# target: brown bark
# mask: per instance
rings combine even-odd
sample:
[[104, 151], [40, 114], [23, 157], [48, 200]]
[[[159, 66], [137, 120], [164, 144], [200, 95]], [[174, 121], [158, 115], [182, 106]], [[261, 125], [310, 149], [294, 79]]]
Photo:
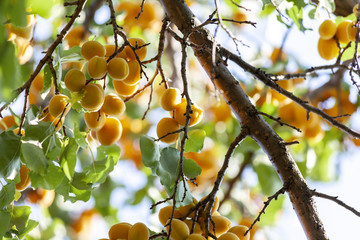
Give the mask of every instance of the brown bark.
[[256, 108], [251, 103], [248, 97], [241, 87], [239, 83], [221, 61], [216, 61], [216, 67], [213, 68], [211, 53], [213, 42], [212, 36], [205, 28], [200, 28], [192, 32], [193, 28], [200, 24], [183, 0], [161, 0], [167, 14], [173, 22], [184, 35], [189, 34], [189, 41], [196, 45], [193, 49], [196, 56], [209, 76], [214, 76], [214, 82], [228, 103], [239, 120], [243, 128], [247, 128], [250, 135], [262, 148], [269, 158], [279, 175], [285, 186], [295, 211], [303, 227], [308, 239], [317, 240], [328, 239], [322, 223], [320, 219], [308, 185], [302, 176], [287, 148], [285, 143], [257, 112]]

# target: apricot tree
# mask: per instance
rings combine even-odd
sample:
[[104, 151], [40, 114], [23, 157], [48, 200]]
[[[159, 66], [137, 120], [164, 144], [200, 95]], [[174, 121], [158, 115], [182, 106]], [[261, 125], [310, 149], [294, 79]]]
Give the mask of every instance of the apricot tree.
[[[358, 63], [359, 23], [358, 4], [353, 0], [341, 1], [265, 0], [261, 2], [226, 0], [137, 0], [18, 1], [4, 0], [0, 4], [1, 17], [0, 34], [0, 94], [1, 98], [0, 117], [0, 182], [0, 237], [7, 239], [49, 239], [58, 233], [55, 229], [61, 226], [65, 229], [63, 235], [75, 239], [88, 237], [91, 219], [98, 214], [109, 224], [107, 239], [164, 239], [187, 240], [208, 239], [237, 240], [260, 239], [258, 228], [275, 223], [287, 195], [308, 239], [328, 239], [313, 197], [331, 200], [360, 217], [359, 212], [336, 197], [314, 190], [306, 180], [325, 181], [335, 180], [330, 159], [333, 155], [359, 145], [358, 113], [360, 68]], [[152, 202], [150, 210], [160, 220], [148, 226], [141, 222], [133, 224], [117, 217], [117, 208], [111, 204], [112, 194], [125, 186], [113, 180], [119, 160], [132, 160], [141, 174], [146, 178], [146, 185], [126, 198], [135, 206], [146, 199]], [[319, 56], [325, 61], [315, 66], [299, 61], [286, 46], [290, 31], [302, 32], [305, 37], [311, 31], [318, 33], [313, 56]], [[274, 17], [287, 28], [279, 46], [270, 46], [265, 36], [257, 40], [260, 47], [255, 47], [248, 36]], [[86, 202], [92, 199], [92, 207], [77, 216], [62, 208], [64, 202]], [[30, 214], [38, 206], [44, 210], [52, 222], [44, 225], [30, 218]], [[246, 169], [257, 177], [257, 182], [248, 184], [243, 177]], [[319, 29], [305, 24], [307, 20], [319, 23]], [[40, 31], [52, 24], [52, 33]], [[226, 212], [222, 206], [232, 209]]]

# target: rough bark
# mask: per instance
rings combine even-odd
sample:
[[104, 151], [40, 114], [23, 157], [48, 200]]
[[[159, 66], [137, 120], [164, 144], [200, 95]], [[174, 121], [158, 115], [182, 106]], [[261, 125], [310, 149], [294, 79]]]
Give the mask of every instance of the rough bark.
[[189, 34], [189, 41], [195, 45], [193, 49], [196, 56], [209, 76], [213, 78], [215, 84], [221, 92], [224, 98], [229, 104], [243, 127], [248, 129], [250, 135], [261, 147], [268, 156], [283, 182], [292, 203], [294, 209], [303, 227], [308, 239], [317, 240], [328, 239], [322, 223], [320, 219], [308, 185], [302, 176], [287, 148], [285, 143], [258, 113], [241, 87], [239, 83], [221, 61], [216, 61], [216, 67], [213, 67], [212, 60], [211, 51], [213, 44], [213, 38], [210, 32], [203, 28], [199, 28], [195, 31], [191, 30], [196, 26], [200, 24], [183, 0], [161, 0], [167, 14], [180, 31], [185, 35]]

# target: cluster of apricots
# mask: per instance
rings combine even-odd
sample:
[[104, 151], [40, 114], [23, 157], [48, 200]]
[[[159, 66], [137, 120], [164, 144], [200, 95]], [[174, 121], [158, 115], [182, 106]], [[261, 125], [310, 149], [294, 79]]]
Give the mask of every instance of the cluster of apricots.
[[[172, 205], [161, 208], [158, 216], [161, 224], [165, 227], [168, 233], [171, 224], [170, 239], [177, 240], [205, 240], [205, 213], [203, 209], [200, 209], [198, 216], [198, 220], [194, 222], [195, 213], [194, 212], [194, 208], [198, 201], [194, 198], [193, 202], [185, 206], [182, 206], [174, 210]], [[216, 196], [211, 212], [211, 222], [209, 219], [209, 233], [216, 236], [220, 240], [250, 240], [250, 231], [245, 236], [245, 232], [250, 228], [244, 225], [231, 226], [232, 224], [230, 220], [218, 212], [219, 202], [218, 198]], [[173, 218], [171, 219], [172, 214], [173, 214]]]
[[[327, 19], [321, 24], [318, 30], [320, 37], [318, 43], [318, 51], [321, 57], [326, 60], [330, 60], [338, 56], [340, 50], [337, 44], [347, 44], [350, 42], [355, 42], [358, 29], [357, 28], [357, 22], [355, 21], [345, 20], [341, 22], [337, 25], [333, 19]], [[358, 13], [358, 4], [356, 4], [353, 9], [353, 12], [357, 17]]]
[[132, 225], [132, 224], [126, 222], [123, 222], [115, 224], [109, 229], [108, 236], [110, 238], [103, 238], [98, 240], [120, 240], [118, 239], [125, 240], [148, 240], [150, 235], [149, 230], [145, 224], [141, 222], [138, 222]]
[[[174, 88], [168, 88], [161, 94], [160, 104], [163, 109], [172, 113], [172, 117], [166, 117], [161, 119], [157, 125], [157, 135], [162, 142], [170, 144], [176, 142], [179, 136], [179, 132], [175, 132], [180, 129], [180, 125], [185, 127], [187, 116], [186, 112], [188, 103], [186, 99], [181, 97], [180, 89]], [[191, 105], [190, 103], [191, 109], [189, 112], [189, 126], [193, 126], [200, 122], [203, 116], [203, 111], [197, 104], [193, 103]]]

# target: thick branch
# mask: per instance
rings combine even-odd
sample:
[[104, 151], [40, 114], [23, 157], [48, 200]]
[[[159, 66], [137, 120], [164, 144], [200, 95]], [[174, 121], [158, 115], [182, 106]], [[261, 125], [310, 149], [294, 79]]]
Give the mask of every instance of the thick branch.
[[213, 44], [213, 38], [209, 32], [203, 28], [198, 28], [192, 33], [193, 28], [200, 24], [199, 20], [195, 18], [194, 14], [190, 10], [184, 1], [176, 0], [161, 0], [166, 11], [171, 20], [185, 36], [189, 34], [189, 41], [196, 46], [202, 46], [193, 48], [196, 56], [209, 76], [213, 78], [215, 84], [239, 120], [243, 127], [247, 128], [251, 137], [260, 145], [271, 161], [285, 185], [290, 187], [287, 190], [291, 201], [306, 234], [310, 240], [328, 239], [322, 223], [320, 219], [308, 185], [303, 178], [295, 162], [289, 153], [287, 148], [283, 141], [257, 112], [238, 82], [220, 59], [220, 56], [216, 60], [216, 66], [214, 69], [212, 60], [211, 51]]

